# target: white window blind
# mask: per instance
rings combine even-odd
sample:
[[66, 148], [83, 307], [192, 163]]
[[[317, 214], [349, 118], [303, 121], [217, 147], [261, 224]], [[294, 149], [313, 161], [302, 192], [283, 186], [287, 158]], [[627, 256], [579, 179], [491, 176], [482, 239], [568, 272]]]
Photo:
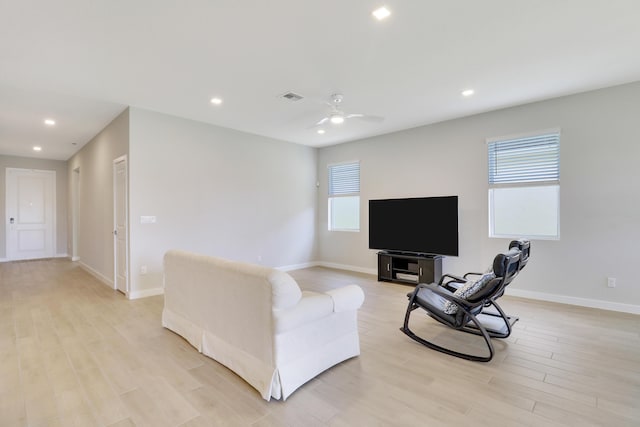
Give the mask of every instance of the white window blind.
[[353, 163], [349, 163], [333, 165], [329, 165], [329, 196], [334, 196], [354, 194], [358, 194], [360, 190], [360, 165], [358, 161]]
[[559, 182], [559, 132], [554, 132], [533, 136], [489, 142], [488, 147], [488, 158], [489, 184], [526, 183]]
[[526, 137], [493, 140], [488, 142], [489, 222], [489, 236], [503, 238], [525, 237], [539, 239], [559, 239], [560, 214], [559, 151], [560, 131], [554, 131]]
[[360, 206], [360, 166], [359, 162], [351, 162], [342, 164], [328, 165], [328, 172], [329, 177], [328, 190], [329, 196], [328, 203], [328, 229], [334, 231], [359, 231]]

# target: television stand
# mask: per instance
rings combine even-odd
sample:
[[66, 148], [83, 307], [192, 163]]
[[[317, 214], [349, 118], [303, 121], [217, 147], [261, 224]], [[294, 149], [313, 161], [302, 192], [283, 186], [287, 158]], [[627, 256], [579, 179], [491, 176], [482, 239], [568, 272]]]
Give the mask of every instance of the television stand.
[[378, 281], [387, 281], [411, 285], [415, 286], [419, 283], [431, 283], [438, 282], [442, 275], [442, 262], [443, 256], [435, 255], [402, 254], [382, 251], [378, 253]]

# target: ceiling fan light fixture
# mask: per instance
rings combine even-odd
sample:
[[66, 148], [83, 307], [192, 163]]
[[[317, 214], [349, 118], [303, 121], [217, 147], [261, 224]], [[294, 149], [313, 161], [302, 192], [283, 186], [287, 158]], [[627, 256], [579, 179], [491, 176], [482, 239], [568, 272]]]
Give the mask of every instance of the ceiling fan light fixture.
[[330, 117], [330, 122], [333, 124], [342, 124], [345, 120], [344, 116], [341, 114], [332, 114]]

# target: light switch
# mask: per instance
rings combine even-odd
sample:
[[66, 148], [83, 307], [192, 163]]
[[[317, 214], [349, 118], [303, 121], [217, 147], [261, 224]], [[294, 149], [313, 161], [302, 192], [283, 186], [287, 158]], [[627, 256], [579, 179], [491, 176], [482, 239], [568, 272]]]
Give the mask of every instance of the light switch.
[[151, 224], [156, 223], [156, 216], [141, 216], [140, 219], [140, 223], [143, 224]]

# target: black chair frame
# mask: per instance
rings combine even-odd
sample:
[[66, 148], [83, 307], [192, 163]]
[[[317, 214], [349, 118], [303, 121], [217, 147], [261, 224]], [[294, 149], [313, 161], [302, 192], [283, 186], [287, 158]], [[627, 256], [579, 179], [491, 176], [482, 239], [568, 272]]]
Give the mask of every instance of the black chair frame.
[[[474, 311], [481, 312], [482, 303], [472, 305], [454, 296], [451, 292], [440, 286], [435, 284], [420, 284], [416, 287], [416, 291], [410, 294], [409, 305], [406, 312], [403, 327], [399, 329], [408, 336], [423, 345], [440, 352], [468, 360], [487, 362], [493, 358], [494, 354], [494, 348], [489, 334], [480, 322], [476, 318]], [[479, 356], [460, 352], [440, 346], [416, 335], [409, 327], [409, 321], [411, 312], [421, 307], [415, 300], [418, 293], [418, 289], [426, 288], [430, 290], [434, 293], [446, 299], [455, 303], [459, 309], [458, 313], [462, 313], [461, 318], [458, 322], [449, 322], [437, 316], [430, 316], [434, 319], [450, 327], [467, 332], [482, 335], [489, 351], [489, 356]], [[476, 326], [476, 330], [471, 329], [467, 326], [469, 322]]]
[[[499, 336], [487, 329], [478, 317], [482, 315], [483, 307], [515, 277], [520, 257], [520, 250], [514, 249], [505, 254], [500, 254], [495, 257], [493, 266], [495, 274], [501, 274], [490, 281], [484, 288], [468, 299], [462, 299], [455, 296], [452, 291], [446, 287], [447, 283], [464, 281], [464, 279], [453, 275], [445, 274], [439, 283], [425, 284], [420, 284], [408, 295], [409, 301], [403, 325], [400, 330], [412, 339], [429, 348], [446, 354], [473, 361], [487, 362], [491, 360], [495, 353], [491, 339], [493, 335]], [[488, 356], [470, 354], [460, 352], [441, 346], [416, 335], [409, 327], [410, 314], [419, 308], [424, 309], [431, 318], [451, 328], [476, 335], [482, 336], [489, 352]], [[422, 296], [435, 295], [444, 300], [454, 303], [458, 308], [457, 314], [448, 314], [428, 302]], [[447, 279], [452, 279], [445, 283]]]
[[[507, 331], [489, 330], [489, 336], [496, 338], [506, 338], [510, 336], [513, 326], [520, 318], [513, 315], [507, 315], [499, 305], [496, 300], [501, 297], [504, 293], [507, 283], [503, 287], [495, 296], [485, 302], [485, 308], [493, 307], [496, 311], [486, 310], [481, 311], [483, 315], [502, 318]], [[530, 256], [530, 241], [525, 239], [512, 240], [509, 245], [509, 249], [518, 249], [520, 252], [520, 259], [517, 266], [516, 277], [526, 265]], [[457, 278], [456, 283], [463, 283], [467, 281], [469, 276], [480, 276], [484, 273], [473, 272], [465, 273], [462, 278], [451, 276]], [[453, 280], [443, 286], [449, 285], [450, 290], [452, 287], [450, 284]], [[454, 289], [461, 285], [453, 286]]]

